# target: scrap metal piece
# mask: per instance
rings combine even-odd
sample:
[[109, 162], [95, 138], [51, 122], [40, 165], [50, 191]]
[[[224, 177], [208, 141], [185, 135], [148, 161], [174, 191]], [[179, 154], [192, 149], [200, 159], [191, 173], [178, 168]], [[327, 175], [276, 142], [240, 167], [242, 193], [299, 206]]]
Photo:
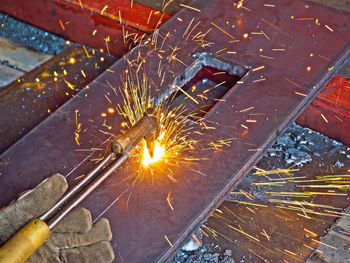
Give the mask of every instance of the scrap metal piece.
[[[265, 6], [265, 0], [247, 1], [240, 10], [230, 2], [219, 0], [207, 1], [197, 0], [173, 17], [157, 32], [90, 84], [88, 88], [67, 103], [0, 157], [3, 163], [0, 180], [1, 205], [5, 205], [19, 193], [34, 185], [53, 172], [61, 172], [71, 182], [92, 168], [91, 158], [102, 157], [111, 132], [117, 133], [124, 118], [115, 114], [105, 114], [107, 109], [123, 103], [119, 89], [130, 69], [143, 73], [151, 80], [152, 93], [165, 97], [177, 88], [186, 84], [204, 65], [234, 75], [237, 68], [233, 65], [241, 65], [249, 70], [248, 74], [224, 95], [204, 117], [205, 122], [215, 124], [216, 129], [199, 129], [196, 139], [200, 139], [203, 147], [221, 139], [234, 138], [231, 144], [222, 150], [198, 151], [190, 158], [198, 160], [196, 165], [186, 165], [172, 169], [172, 176], [176, 176], [177, 184], [169, 180], [167, 176], [150, 178], [134, 185], [126, 180], [121, 181], [112, 176], [98, 189], [83, 202], [96, 220], [103, 216], [110, 220], [113, 233], [112, 245], [118, 257], [116, 262], [166, 262], [177, 251], [230, 191], [260, 158], [264, 152], [317, 94], [349, 56], [350, 17], [348, 13], [331, 10], [320, 5], [307, 2], [284, 0], [272, 5]], [[76, 123], [74, 112], [78, 109], [83, 131], [80, 135], [80, 148], [73, 139]], [[116, 172], [124, 179], [127, 175], [126, 170], [121, 169]], [[167, 199], [171, 191], [173, 210], [169, 208]], [[329, 58], [310, 57], [310, 52]]]

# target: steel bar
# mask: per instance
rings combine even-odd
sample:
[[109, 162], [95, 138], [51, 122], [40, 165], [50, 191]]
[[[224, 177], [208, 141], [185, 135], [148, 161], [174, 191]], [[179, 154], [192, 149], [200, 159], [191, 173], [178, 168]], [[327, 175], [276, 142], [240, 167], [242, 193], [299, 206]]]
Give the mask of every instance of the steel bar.
[[[1, 205], [5, 205], [19, 193], [33, 186], [54, 172], [64, 173], [70, 182], [91, 169], [90, 159], [103, 156], [104, 151], [96, 150], [107, 146], [107, 141], [111, 130], [115, 133], [120, 129], [123, 118], [114, 114], [101, 115], [110, 107], [114, 107], [123, 101], [119, 91], [123, 84], [122, 78], [132, 66], [151, 80], [153, 94], [164, 96], [177, 86], [184, 86], [203, 66], [212, 67], [233, 74], [239, 64], [250, 70], [207, 114], [204, 119], [210, 123], [216, 123], [218, 128], [200, 131], [206, 135], [196, 137], [204, 147], [217, 139], [236, 138], [224, 151], [198, 151], [192, 158], [199, 158], [197, 165], [188, 165], [173, 168], [177, 183], [168, 180], [166, 176], [153, 178], [137, 183], [129, 193], [119, 197], [133, 184], [126, 180], [127, 173], [124, 168], [117, 171], [118, 177], [110, 177], [81, 204], [90, 209], [94, 218], [106, 217], [110, 220], [113, 233], [112, 245], [119, 257], [117, 262], [166, 262], [176, 252], [196, 228], [200, 226], [231, 189], [238, 183], [279, 135], [316, 96], [349, 56], [350, 22], [349, 14], [308, 2], [282, 0], [272, 6], [264, 6], [265, 0], [247, 1], [243, 9], [238, 9], [229, 2], [221, 0], [205, 1], [198, 0], [193, 2], [164, 24], [158, 32], [133, 50], [124, 59], [119, 61], [66, 104], [0, 156], [3, 164], [0, 180]], [[80, 147], [76, 143], [73, 135], [76, 128], [76, 119], [74, 113], [78, 109], [83, 132], [80, 137]], [[170, 209], [166, 198], [171, 193], [174, 210]], [[310, 52], [329, 58], [310, 57]], [[296, 18], [314, 18], [310, 20], [291, 19]], [[256, 123], [246, 122], [253, 117]], [[317, 17], [319, 25], [314, 22]]]
[[162, 23], [168, 19], [169, 15], [163, 12], [153, 10], [153, 9], [138, 3], [132, 3], [127, 0], [114, 0], [107, 3], [103, 0], [89, 0], [85, 1], [67, 0], [37, 0], [31, 2], [20, 0], [3, 0], [0, 6], [0, 11], [38, 27], [78, 43], [84, 44], [94, 48], [102, 49], [117, 56], [121, 56], [128, 51], [130, 46], [132, 46], [132, 42], [127, 41], [129, 34], [133, 39], [137, 33], [140, 37], [144, 34], [150, 33]]
[[83, 47], [77, 46], [72, 46], [58, 55], [52, 58], [38, 67], [24, 75], [0, 90], [0, 142], [0, 154], [4, 151], [47, 117], [73, 96], [80, 90], [84, 88], [94, 79], [111, 65], [116, 59], [115, 57], [98, 51], [93, 55], [89, 48], [91, 55], [87, 56]]

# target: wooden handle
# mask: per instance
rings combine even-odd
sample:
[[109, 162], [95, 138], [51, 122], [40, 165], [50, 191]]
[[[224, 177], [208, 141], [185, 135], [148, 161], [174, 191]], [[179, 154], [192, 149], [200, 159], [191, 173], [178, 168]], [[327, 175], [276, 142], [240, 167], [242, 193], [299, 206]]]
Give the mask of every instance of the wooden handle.
[[26, 261], [33, 253], [43, 245], [50, 235], [50, 230], [46, 223], [39, 219], [32, 219], [29, 223], [22, 228], [10, 239], [0, 248], [0, 263], [22, 263]]

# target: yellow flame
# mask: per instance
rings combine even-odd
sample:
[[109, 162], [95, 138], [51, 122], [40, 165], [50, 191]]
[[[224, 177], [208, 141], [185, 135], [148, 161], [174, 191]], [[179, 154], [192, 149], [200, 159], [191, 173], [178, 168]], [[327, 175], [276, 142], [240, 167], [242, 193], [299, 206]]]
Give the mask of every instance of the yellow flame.
[[142, 164], [147, 167], [149, 164], [154, 163], [160, 160], [163, 156], [165, 152], [165, 148], [159, 143], [159, 140], [156, 140], [155, 143], [154, 148], [154, 152], [153, 157], [151, 157], [147, 147], [146, 144], [144, 145], [143, 150], [143, 157]]

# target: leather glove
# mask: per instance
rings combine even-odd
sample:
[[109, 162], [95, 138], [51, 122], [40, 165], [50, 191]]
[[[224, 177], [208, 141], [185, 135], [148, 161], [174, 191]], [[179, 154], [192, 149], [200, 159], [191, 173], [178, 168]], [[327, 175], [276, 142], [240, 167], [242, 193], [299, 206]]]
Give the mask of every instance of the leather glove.
[[[112, 237], [108, 219], [101, 219], [93, 225], [91, 215], [89, 211], [83, 208], [76, 208], [67, 215], [51, 232], [51, 237], [26, 261], [30, 263], [52, 262], [57, 263], [77, 263], [82, 262], [86, 263], [93, 262], [105, 263], [113, 261], [114, 255], [112, 247], [109, 242]], [[34, 217], [38, 217], [55, 204], [68, 188], [67, 183], [65, 178], [59, 174], [55, 174], [45, 180], [35, 188], [22, 194], [8, 205], [0, 210], [0, 245], [4, 244], [7, 240]]]

